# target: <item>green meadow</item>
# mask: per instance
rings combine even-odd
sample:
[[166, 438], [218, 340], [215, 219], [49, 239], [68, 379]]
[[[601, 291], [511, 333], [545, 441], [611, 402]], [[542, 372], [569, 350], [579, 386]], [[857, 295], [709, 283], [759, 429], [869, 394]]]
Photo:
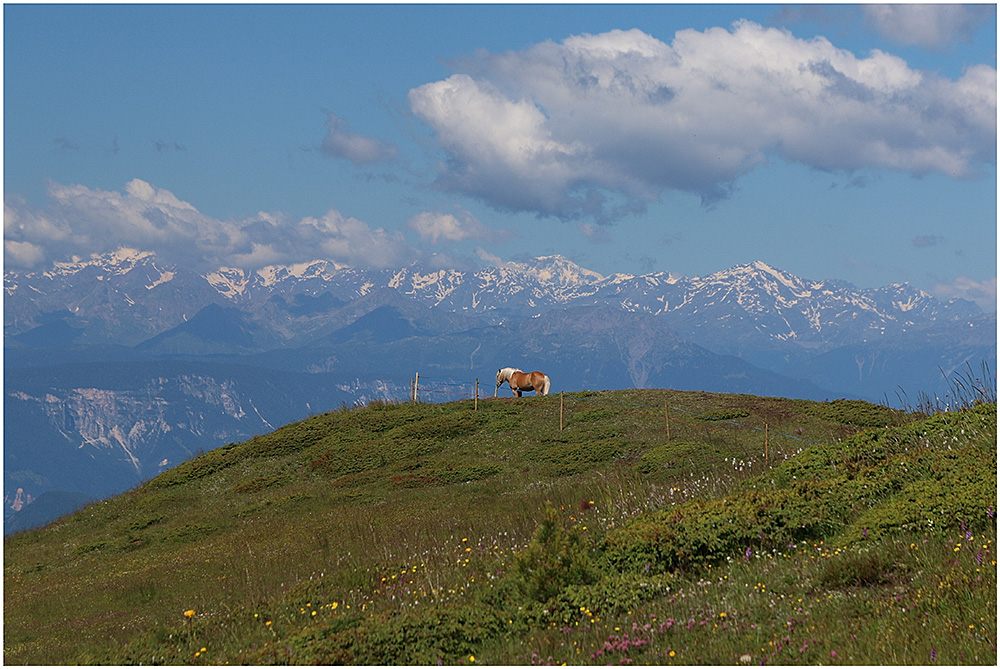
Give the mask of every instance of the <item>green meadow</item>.
[[960, 411], [901, 411], [857, 401], [820, 402], [648, 389], [435, 404], [380, 404], [323, 413], [265, 435], [205, 453], [120, 496], [92, 505], [42, 528], [4, 539], [4, 663], [16, 665], [87, 664], [516, 664], [837, 664], [996, 665], [996, 403], [969, 402]]

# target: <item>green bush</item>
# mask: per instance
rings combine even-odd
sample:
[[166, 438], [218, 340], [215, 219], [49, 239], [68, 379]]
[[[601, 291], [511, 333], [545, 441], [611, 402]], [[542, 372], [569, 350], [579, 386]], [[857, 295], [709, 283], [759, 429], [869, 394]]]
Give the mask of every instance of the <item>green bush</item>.
[[729, 499], [686, 502], [666, 511], [643, 516], [623, 528], [608, 533], [604, 541], [605, 556], [610, 563], [618, 569], [657, 573], [716, 564], [749, 548], [771, 550], [783, 548], [790, 543], [820, 537], [830, 525], [820, 506], [799, 490], [784, 489], [767, 491], [752, 490]]
[[164, 533], [162, 538], [165, 543], [182, 543], [196, 541], [200, 540], [218, 531], [218, 527], [195, 523], [191, 523], [175, 527]]
[[261, 657], [247, 658], [252, 662], [288, 663], [290, 659], [296, 664], [351, 664], [372, 666], [457, 664], [479, 650], [486, 641], [497, 637], [507, 628], [507, 621], [497, 610], [474, 603], [456, 606], [441, 606], [433, 609], [390, 615], [382, 615], [363, 620], [352, 618], [318, 624], [290, 637], [285, 644], [289, 656], [281, 657], [282, 649], [274, 649]]
[[750, 411], [743, 409], [719, 409], [721, 410], [710, 411], [704, 414], [699, 415], [699, 418], [710, 421], [727, 421], [750, 416]]
[[547, 502], [545, 514], [527, 548], [517, 554], [510, 581], [524, 598], [538, 602], [545, 602], [557, 595], [565, 588], [572, 585], [587, 585], [596, 582], [599, 576], [591, 555], [592, 549], [578, 525], [567, 526], [551, 503]]
[[834, 423], [859, 427], [881, 427], [898, 425], [906, 419], [905, 412], [880, 405], [873, 404], [859, 400], [840, 399], [821, 403], [806, 403], [801, 406], [801, 412]]

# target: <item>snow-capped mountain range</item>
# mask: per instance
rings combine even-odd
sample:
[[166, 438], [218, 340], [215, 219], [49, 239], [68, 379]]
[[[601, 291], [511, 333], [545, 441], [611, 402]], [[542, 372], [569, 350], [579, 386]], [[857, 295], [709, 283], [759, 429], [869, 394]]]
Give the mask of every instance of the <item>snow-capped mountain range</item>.
[[759, 261], [726, 269], [704, 277], [683, 277], [668, 273], [600, 275], [557, 255], [473, 271], [411, 267], [385, 270], [360, 270], [321, 260], [289, 266], [271, 266], [253, 271], [237, 268], [222, 268], [202, 274], [159, 263], [152, 253], [123, 248], [114, 253], [61, 263], [41, 272], [5, 272], [5, 336], [19, 336], [61, 317], [84, 340], [91, 338], [132, 346], [182, 323], [210, 303], [236, 307], [275, 337], [264, 338], [273, 346], [294, 345], [297, 337], [315, 330], [318, 313], [298, 317], [300, 324], [275, 311], [276, 298], [315, 301], [325, 296], [347, 304], [378, 292], [390, 292], [431, 311], [476, 315], [492, 323], [507, 317], [536, 316], [551, 309], [600, 304], [663, 317], [679, 332], [715, 350], [738, 353], [745, 349], [785, 343], [820, 350], [904, 333], [933, 323], [966, 321], [982, 314], [975, 304], [958, 299], [945, 303], [904, 283], [876, 289], [859, 289], [843, 281], [802, 279]]

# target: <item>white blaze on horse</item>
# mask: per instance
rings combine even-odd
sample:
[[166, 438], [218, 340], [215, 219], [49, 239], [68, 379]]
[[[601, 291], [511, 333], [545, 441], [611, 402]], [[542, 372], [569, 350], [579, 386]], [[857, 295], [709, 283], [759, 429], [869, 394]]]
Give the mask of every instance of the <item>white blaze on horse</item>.
[[497, 371], [495, 397], [499, 388], [504, 382], [508, 383], [514, 394], [518, 397], [522, 397], [522, 392], [534, 390], [537, 395], [548, 395], [550, 387], [550, 378], [538, 370], [527, 374], [518, 369], [508, 367]]

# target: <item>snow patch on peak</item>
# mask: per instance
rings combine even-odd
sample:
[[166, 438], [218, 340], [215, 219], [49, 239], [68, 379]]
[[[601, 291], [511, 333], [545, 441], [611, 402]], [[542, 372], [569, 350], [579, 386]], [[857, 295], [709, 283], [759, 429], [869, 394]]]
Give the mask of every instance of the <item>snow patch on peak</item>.
[[241, 269], [227, 267], [205, 275], [205, 279], [221, 294], [227, 298], [232, 299], [244, 293], [250, 280], [248, 273]]
[[157, 286], [172, 281], [176, 274], [172, 271], [166, 270], [161, 270], [154, 265], [154, 268], [161, 273], [158, 278], [152, 281], [152, 283], [145, 286], [147, 290], [151, 290]]
[[93, 253], [87, 261], [78, 256], [72, 256], [69, 262], [61, 262], [57, 261], [53, 263], [53, 270], [42, 274], [49, 277], [74, 274], [88, 267], [95, 267], [106, 271], [111, 275], [122, 275], [128, 273], [142, 260], [154, 257], [154, 253], [149, 251], [142, 251], [128, 247], [121, 247], [114, 251], [101, 254]]
[[282, 281], [293, 279], [298, 280], [317, 278], [328, 280], [332, 278], [333, 272], [343, 269], [347, 266], [324, 260], [314, 260], [306, 262], [284, 265], [270, 265], [257, 270], [256, 274], [259, 278], [261, 286], [270, 287]]
[[572, 284], [589, 283], [603, 281], [605, 277], [597, 272], [582, 267], [560, 255], [536, 257], [533, 261], [523, 266], [542, 283]]
[[155, 253], [148, 251], [142, 251], [134, 248], [120, 247], [119, 249], [105, 255], [110, 264], [118, 266], [125, 265], [132, 265], [145, 258], [152, 257]]

